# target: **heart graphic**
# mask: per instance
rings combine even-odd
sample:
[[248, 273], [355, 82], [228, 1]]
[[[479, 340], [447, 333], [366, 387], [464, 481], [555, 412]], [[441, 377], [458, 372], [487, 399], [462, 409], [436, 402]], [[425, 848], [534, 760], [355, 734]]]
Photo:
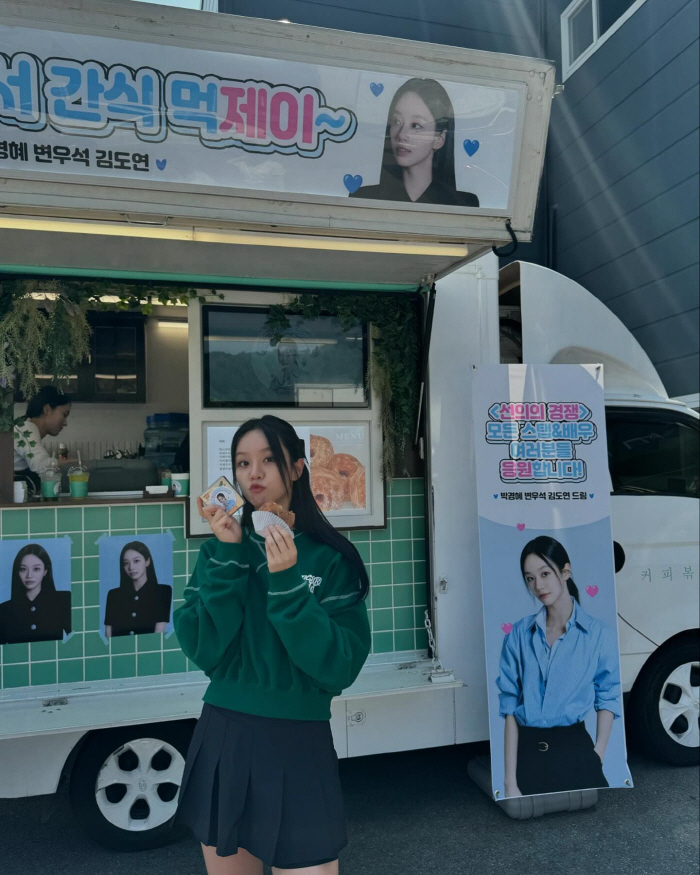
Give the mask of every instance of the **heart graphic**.
[[595, 494], [593, 493], [589, 493], [589, 498], [593, 499], [595, 496]]
[[509, 634], [513, 627], [512, 623], [503, 623], [501, 626], [502, 631], [506, 634]]
[[384, 89], [384, 85], [380, 83], [376, 83], [372, 82], [369, 87], [375, 97], [378, 97], [382, 93]]
[[463, 146], [465, 151], [470, 158], [479, 150], [480, 144], [478, 140], [464, 139]]
[[156, 163], [157, 169], [161, 171], [165, 169], [167, 163], [167, 159], [156, 159]]
[[344, 184], [349, 193], [353, 193], [357, 191], [361, 186], [363, 181], [363, 177], [359, 174], [354, 176], [350, 174], [346, 174], [343, 178]]
[[498, 494], [493, 494], [494, 499], [498, 499]]
[[516, 526], [517, 530], [521, 532], [526, 528], [526, 525], [523, 523], [518, 523]]
[[587, 586], [586, 589], [586, 593], [591, 597], [595, 597], [597, 594], [599, 590], [598, 586], [593, 585], [593, 586]]

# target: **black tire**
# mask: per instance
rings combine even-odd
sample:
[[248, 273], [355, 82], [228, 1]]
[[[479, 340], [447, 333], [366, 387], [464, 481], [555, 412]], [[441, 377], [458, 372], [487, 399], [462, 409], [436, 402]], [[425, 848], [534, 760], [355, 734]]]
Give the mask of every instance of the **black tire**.
[[[77, 820], [89, 837], [104, 847], [117, 851], [139, 851], [161, 847], [180, 839], [184, 831], [172, 827], [184, 762], [194, 726], [191, 722], [175, 722], [110, 729], [93, 733], [81, 749], [71, 771], [69, 786], [70, 803]], [[158, 772], [173, 781], [161, 781]], [[105, 786], [97, 788], [101, 775]], [[124, 776], [124, 783], [111, 780]], [[144, 775], [141, 770], [148, 767], [152, 770]], [[154, 826], [149, 828], [146, 822], [153, 819]]]
[[[638, 676], [633, 689], [627, 717], [627, 724], [631, 735], [648, 755], [660, 761], [679, 766], [690, 766], [700, 764], [700, 745], [696, 743], [700, 732], [698, 728], [698, 698], [700, 694], [700, 637], [682, 637], [664, 647], [650, 658]], [[684, 695], [681, 686], [671, 677], [678, 669], [680, 677], [688, 674], [690, 695]], [[677, 714], [667, 731], [662, 722], [661, 708], [671, 715]]]

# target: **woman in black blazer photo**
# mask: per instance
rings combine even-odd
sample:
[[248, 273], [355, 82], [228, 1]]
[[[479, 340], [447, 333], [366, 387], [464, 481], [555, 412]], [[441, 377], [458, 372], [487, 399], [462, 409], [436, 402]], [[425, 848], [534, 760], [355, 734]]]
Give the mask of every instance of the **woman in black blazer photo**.
[[59, 640], [72, 631], [71, 618], [71, 591], [57, 591], [54, 582], [51, 558], [46, 550], [38, 544], [29, 544], [21, 548], [13, 562], [10, 599], [0, 605], [0, 644], [22, 643], [38, 641]]
[[145, 633], [164, 633], [169, 622], [172, 599], [172, 587], [158, 582], [151, 552], [144, 542], [132, 541], [124, 546], [120, 555], [120, 585], [110, 590], [107, 595], [105, 615], [105, 637], [112, 637]]
[[388, 114], [379, 184], [362, 187], [349, 195], [354, 198], [374, 199], [465, 207], [479, 207], [479, 199], [475, 194], [457, 190], [455, 176], [455, 126], [453, 105], [444, 87], [434, 79], [412, 78], [401, 85], [392, 99]]

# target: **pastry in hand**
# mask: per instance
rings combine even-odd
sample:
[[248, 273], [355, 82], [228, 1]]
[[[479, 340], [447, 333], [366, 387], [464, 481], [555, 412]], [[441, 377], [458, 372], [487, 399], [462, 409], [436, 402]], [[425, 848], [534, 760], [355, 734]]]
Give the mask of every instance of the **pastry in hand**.
[[347, 485], [348, 495], [353, 507], [360, 508], [366, 508], [366, 483], [365, 468], [361, 465], [349, 479]]
[[343, 479], [332, 470], [323, 468], [312, 468], [310, 472], [311, 489], [317, 504], [323, 512], [341, 509], [345, 496], [345, 484]]
[[295, 513], [292, 511], [285, 511], [277, 502], [269, 501], [264, 503], [259, 510], [262, 512], [268, 512], [277, 516], [288, 525], [290, 529], [294, 529], [295, 517]]
[[352, 455], [340, 453], [333, 456], [331, 463], [329, 467], [342, 478], [345, 485], [345, 498], [350, 501], [349, 488], [349, 483], [350, 479], [361, 466], [361, 463]]
[[334, 454], [334, 450], [332, 442], [324, 437], [312, 434], [311, 433], [310, 438], [309, 458], [311, 467], [329, 468]]

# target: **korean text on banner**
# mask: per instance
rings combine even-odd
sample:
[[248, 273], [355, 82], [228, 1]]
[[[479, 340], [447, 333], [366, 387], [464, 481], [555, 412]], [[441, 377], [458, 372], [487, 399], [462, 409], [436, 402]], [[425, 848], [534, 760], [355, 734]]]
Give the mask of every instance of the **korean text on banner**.
[[491, 743], [493, 798], [631, 786], [624, 735], [610, 508], [602, 365], [490, 365], [477, 367], [473, 387], [481, 573], [483, 597]]

